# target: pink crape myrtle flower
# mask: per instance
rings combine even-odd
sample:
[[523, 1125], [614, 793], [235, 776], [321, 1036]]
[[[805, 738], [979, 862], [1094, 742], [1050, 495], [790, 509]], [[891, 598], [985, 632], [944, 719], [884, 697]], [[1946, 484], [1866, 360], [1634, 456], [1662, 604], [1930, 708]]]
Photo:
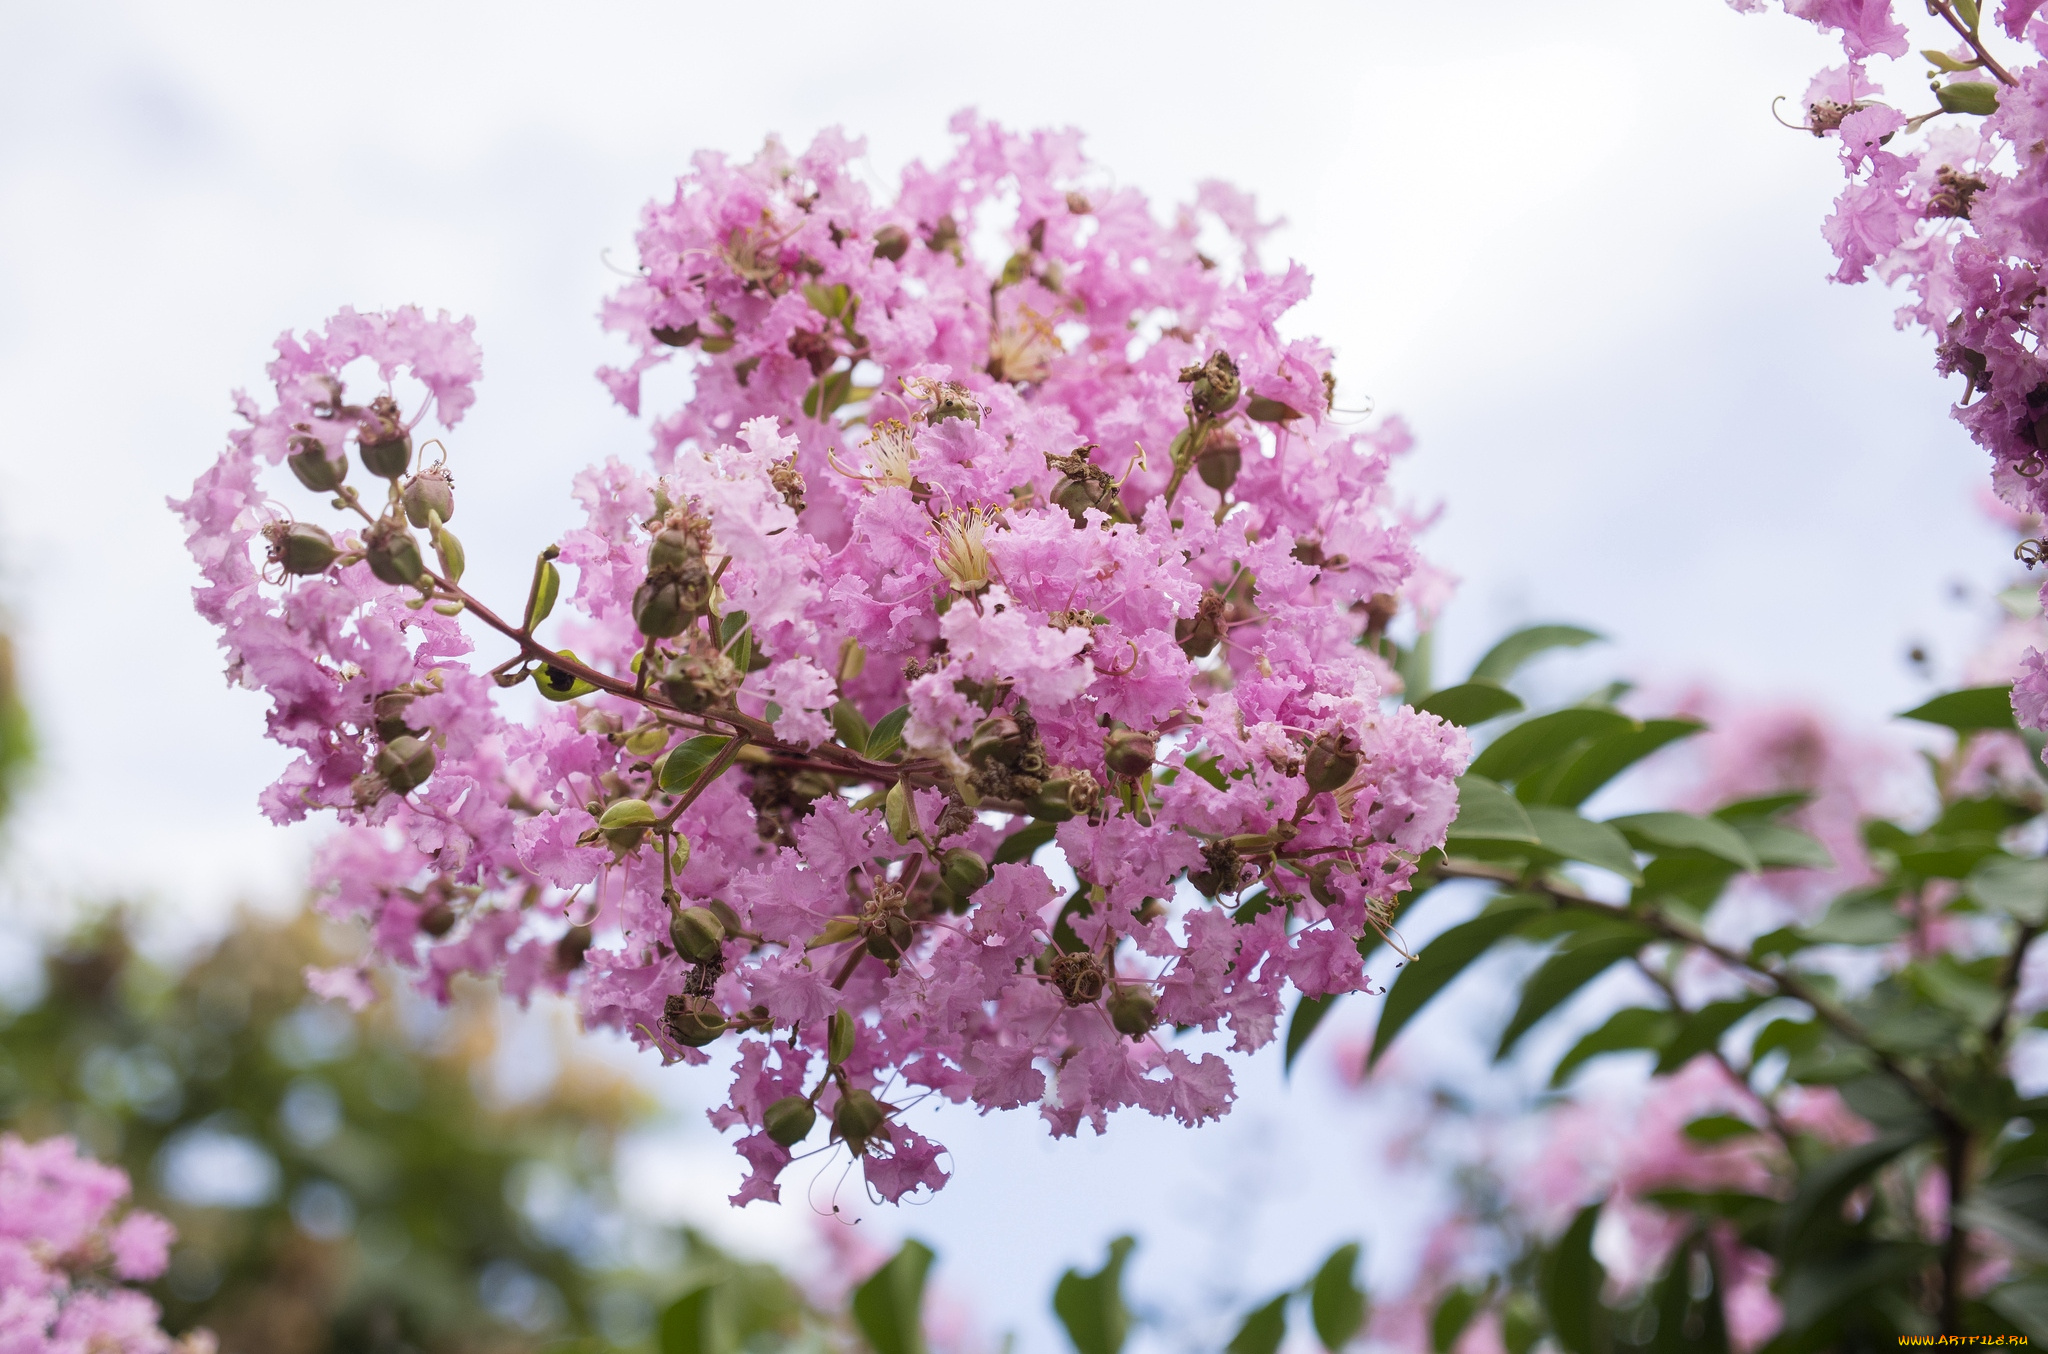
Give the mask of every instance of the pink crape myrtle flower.
[[[490, 602], [464, 591], [454, 478], [491, 474], [456, 434], [482, 370], [470, 323], [415, 310], [339, 316], [279, 343], [267, 395], [239, 398], [242, 425], [178, 510], [203, 577], [197, 606], [220, 630], [232, 680], [269, 698], [269, 731], [295, 758], [260, 802], [276, 822], [331, 813], [343, 826], [318, 852], [324, 907], [366, 924], [374, 954], [441, 998], [459, 974], [495, 974], [513, 996], [571, 989], [585, 1019], [678, 1062], [733, 1044], [730, 1098], [711, 1112], [751, 1168], [735, 1200], [771, 1199], [796, 1155], [844, 1148], [879, 1199], [942, 1186], [951, 1157], [900, 1117], [926, 1097], [992, 1109], [1034, 1106], [1058, 1135], [1131, 1107], [1193, 1126], [1225, 1114], [1237, 1092], [1220, 1047], [1248, 1053], [1272, 1040], [1285, 993], [1369, 990], [1360, 950], [1451, 821], [1469, 748], [1463, 731], [1405, 705], [1380, 637], [1401, 608], [1439, 605], [1448, 582], [1424, 567], [1386, 478], [1406, 429], [1338, 423], [1329, 349], [1282, 326], [1311, 288], [1304, 268], [1265, 269], [1253, 202], [1216, 184], [1168, 221], [1088, 162], [1072, 132], [1019, 134], [962, 114], [948, 162], [909, 167], [889, 197], [852, 172], [861, 147], [830, 131], [799, 155], [774, 142], [746, 162], [708, 153], [641, 219], [639, 272], [603, 308], [631, 355], [599, 374], [622, 408], [652, 422], [647, 462], [592, 465], [569, 481], [581, 518], [537, 560], [528, 599]], [[358, 1006], [375, 996], [363, 969], [310, 972], [318, 993]], [[668, 409], [643, 408], [648, 371], [687, 366], [689, 396]], [[1205, 258], [1195, 243], [1211, 218], [1237, 238], [1239, 259]], [[1035, 851], [1061, 852], [1079, 887], [1061, 893]]]
[[159, 1326], [159, 1308], [145, 1295], [120, 1285], [157, 1278], [166, 1268], [174, 1230], [163, 1218], [139, 1210], [116, 1218], [130, 1185], [124, 1172], [82, 1156], [71, 1138], [57, 1137], [31, 1143], [11, 1133], [0, 1135], [0, 1350], [22, 1354], [212, 1354], [212, 1336], [200, 1331], [174, 1342]]

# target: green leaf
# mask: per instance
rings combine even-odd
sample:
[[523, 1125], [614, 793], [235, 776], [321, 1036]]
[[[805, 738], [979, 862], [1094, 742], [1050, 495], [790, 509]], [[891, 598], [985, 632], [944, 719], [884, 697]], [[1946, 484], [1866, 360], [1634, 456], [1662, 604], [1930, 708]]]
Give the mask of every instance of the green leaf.
[[1448, 929], [1427, 945], [1419, 956], [1399, 972], [1383, 1001], [1367, 1067], [1374, 1066], [1404, 1026], [1432, 998], [1497, 941], [1511, 933], [1519, 925], [1545, 910], [1543, 899], [1526, 895], [1509, 895], [1496, 901], [1486, 912], [1469, 921]]
[[1812, 801], [1815, 796], [1810, 792], [1790, 792], [1733, 801], [1714, 810], [1711, 816], [1734, 824], [1746, 819], [1768, 819]]
[[1795, 1336], [1812, 1328], [1866, 1294], [1901, 1291], [1907, 1280], [1934, 1257], [1934, 1247], [1918, 1244], [1881, 1242], [1803, 1256], [1787, 1266], [1780, 1285], [1786, 1334]]
[[1361, 1249], [1357, 1243], [1348, 1243], [1335, 1249], [1319, 1269], [1310, 1285], [1310, 1302], [1312, 1323], [1323, 1346], [1333, 1354], [1344, 1347], [1363, 1327], [1367, 1311], [1367, 1297], [1354, 1280]]
[[1552, 649], [1581, 646], [1603, 640], [1604, 635], [1571, 625], [1547, 624], [1529, 627], [1508, 635], [1487, 652], [1473, 669], [1470, 680], [1501, 684], [1507, 682], [1530, 660]]
[[1431, 691], [1431, 678], [1433, 651], [1433, 632], [1420, 633], [1413, 645], [1404, 649], [1396, 648], [1394, 655], [1395, 670], [1402, 680], [1404, 691], [1411, 693]]
[[1474, 760], [1469, 769], [1472, 773], [1500, 781], [1511, 781], [1535, 771], [1568, 752], [1581, 741], [1603, 737], [1638, 727], [1628, 716], [1606, 708], [1573, 707], [1531, 718], [1505, 731]]
[[1606, 1277], [1604, 1268], [1592, 1252], [1592, 1240], [1602, 1205], [1596, 1203], [1581, 1210], [1554, 1248], [1542, 1257], [1538, 1278], [1539, 1295], [1549, 1313], [1557, 1343], [1570, 1354], [1603, 1354], [1606, 1341], [1606, 1311], [1599, 1298]]
[[1980, 116], [1989, 116], [1997, 111], [1999, 105], [1998, 86], [1990, 81], [1957, 80], [1935, 89], [1937, 100], [1945, 111]]
[[1686, 719], [1655, 719], [1599, 737], [1562, 763], [1525, 799], [1575, 808], [1624, 771], [1665, 746], [1703, 731], [1704, 724]]
[[1980, 12], [1977, 0], [1954, 0], [1954, 7], [1968, 29], [1973, 33], [1977, 32], [1980, 19]]
[[1461, 1287], [1452, 1290], [1440, 1301], [1431, 1319], [1431, 1348], [1434, 1354], [1449, 1354], [1466, 1328], [1477, 1313], [1483, 1299], [1481, 1294], [1471, 1289]]
[[1543, 1018], [1616, 963], [1634, 954], [1652, 936], [1645, 929], [1628, 922], [1603, 922], [1588, 927], [1569, 938], [1523, 985], [1521, 1001], [1502, 1035], [1495, 1054], [1496, 1060], [1506, 1057], [1525, 1033]]
[[2012, 709], [2010, 685], [1972, 688], [1946, 693], [1896, 717], [1943, 726], [1962, 732], [1986, 729], [2013, 730], [2017, 728]]
[[532, 591], [532, 604], [526, 617], [524, 627], [529, 632], [551, 614], [559, 595], [561, 582], [559, 570], [553, 562], [544, 555], [536, 563], [536, 576]]
[[842, 699], [833, 706], [829, 713], [836, 737], [841, 744], [857, 754], [866, 756], [871, 734], [870, 726], [852, 702]]
[[1219, 768], [1220, 757], [1212, 754], [1205, 756], [1192, 756], [1186, 758], [1184, 764], [1191, 771], [1218, 790], [1226, 790], [1228, 784], [1227, 779]]
[[1232, 1339], [1225, 1347], [1227, 1354], [1276, 1354], [1286, 1335], [1286, 1307], [1290, 1294], [1282, 1293], [1249, 1313]]
[[664, 1310], [659, 1322], [659, 1354], [728, 1354], [737, 1348], [737, 1342], [718, 1303], [716, 1285], [706, 1285], [684, 1293]]
[[[597, 690], [596, 686], [564, 669], [544, 662], [533, 670], [535, 684], [545, 698], [558, 703], [574, 699]], [[574, 660], [577, 656], [569, 651], [562, 651], [562, 656]]]
[[1875, 945], [1889, 944], [1910, 930], [1909, 923], [1898, 911], [1891, 895], [1857, 891], [1838, 897], [1820, 921], [1803, 929], [1802, 934], [1809, 942], [1822, 944]]
[[1763, 868], [1830, 869], [1836, 863], [1826, 847], [1813, 837], [1796, 829], [1760, 818], [1745, 817], [1733, 819], [1719, 819], [1730, 823], [1749, 845]]
[[1968, 1226], [1993, 1233], [2013, 1249], [2022, 1260], [2034, 1265], [2048, 1264], [2048, 1229], [1991, 1198], [1980, 1195], [1965, 1201], [1956, 1211], [1957, 1220]]
[[1960, 61], [1936, 49], [1921, 49], [1919, 53], [1929, 64], [1944, 72], [1951, 73], [1958, 73], [1977, 68], [1976, 63]]
[[1283, 1062], [1283, 1076], [1291, 1071], [1291, 1066], [1311, 1035], [1343, 992], [1320, 996], [1303, 996], [1297, 1003], [1288, 1025]]
[[2005, 1284], [1987, 1294], [1984, 1301], [2036, 1343], [2048, 1343], [2048, 1279], [2029, 1277]]
[[1557, 856], [1593, 865], [1611, 872], [1636, 885], [1643, 882], [1633, 851], [1624, 836], [1609, 824], [1585, 819], [1568, 808], [1530, 803], [1525, 810], [1542, 846]]
[[1966, 891], [1981, 905], [2012, 917], [2026, 926], [2038, 928], [2048, 925], [2048, 859], [2017, 859], [2003, 854], [1982, 860], [1966, 879]]
[[1540, 839], [1526, 810], [1498, 783], [1482, 776], [1468, 774], [1458, 778], [1459, 812], [1449, 830], [1449, 840], [1503, 841], [1540, 844]]
[[1630, 1007], [1617, 1012], [1598, 1028], [1581, 1038], [1559, 1062], [1551, 1077], [1552, 1086], [1562, 1086], [1579, 1066], [1593, 1058], [1611, 1053], [1636, 1050], [1660, 1051], [1678, 1032], [1679, 1020], [1672, 1012], [1650, 1008]]
[[1744, 998], [1711, 1003], [1685, 1016], [1677, 1034], [1663, 1050], [1655, 1072], [1660, 1076], [1675, 1071], [1696, 1056], [1711, 1051], [1733, 1025], [1761, 1005], [1765, 999], [1757, 995]]
[[851, 1307], [854, 1320], [875, 1354], [923, 1354], [926, 1348], [921, 1311], [925, 1279], [935, 1254], [921, 1243], [910, 1239], [889, 1262], [853, 1291]]
[[[1672, 1252], [1664, 1271], [1648, 1295], [1648, 1305], [1656, 1312], [1659, 1340], [1653, 1348], [1688, 1354], [1727, 1354], [1729, 1345], [1720, 1269], [1714, 1249], [1703, 1230], [1696, 1230]], [[1704, 1269], [1710, 1281], [1705, 1293], [1694, 1290], [1695, 1269]]]
[[910, 708], [906, 703], [885, 714], [876, 724], [870, 737], [866, 755], [872, 760], [885, 760], [903, 744], [903, 731], [910, 715]]
[[1918, 1134], [1894, 1133], [1835, 1152], [1801, 1175], [1796, 1191], [1778, 1220], [1777, 1253], [1786, 1260], [1798, 1253], [1814, 1224], [1839, 1218], [1841, 1207], [1847, 1196], [1872, 1175], [1918, 1141]]
[[1691, 1121], [1684, 1125], [1683, 1132], [1688, 1139], [1701, 1144], [1714, 1144], [1757, 1133], [1757, 1126], [1732, 1115], [1719, 1114], [1705, 1116]]
[[1468, 728], [1508, 713], [1519, 712], [1525, 708], [1521, 700], [1512, 693], [1492, 682], [1474, 681], [1442, 689], [1415, 703], [1416, 710], [1438, 715], [1453, 724]]
[[1748, 872], [1762, 868], [1755, 853], [1741, 833], [1728, 824], [1715, 819], [1668, 811], [1637, 814], [1609, 820], [1633, 844], [1644, 851], [1677, 850], [1700, 851]]
[[679, 794], [690, 788], [731, 740], [729, 735], [696, 735], [676, 746], [661, 761], [658, 771], [658, 782], [664, 793]]
[[998, 847], [991, 861], [991, 865], [1028, 862], [1038, 849], [1054, 839], [1057, 825], [1049, 822], [1035, 821], [1009, 834]]
[[1052, 1304], [1078, 1354], [1119, 1354], [1128, 1332], [1131, 1316], [1123, 1300], [1120, 1284], [1123, 1267], [1136, 1242], [1131, 1236], [1121, 1236], [1111, 1241], [1106, 1262], [1098, 1272], [1085, 1276], [1073, 1269], [1066, 1270], [1056, 1285]]

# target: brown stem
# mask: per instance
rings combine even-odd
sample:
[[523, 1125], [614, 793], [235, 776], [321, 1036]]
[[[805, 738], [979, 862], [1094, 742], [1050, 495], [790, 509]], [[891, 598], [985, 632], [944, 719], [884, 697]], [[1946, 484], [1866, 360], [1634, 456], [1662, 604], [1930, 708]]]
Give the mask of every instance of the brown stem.
[[864, 939], [857, 939], [853, 950], [832, 981], [831, 986], [835, 989], [843, 989], [867, 953]]
[[2016, 86], [2017, 81], [1988, 51], [1975, 29], [1965, 24], [1955, 12], [1951, 0], [1929, 0], [1929, 9], [1945, 20], [1968, 44], [1985, 67], [2005, 86]]
[[1943, 1246], [1941, 1263], [1940, 1330], [1945, 1333], [1959, 1333], [1963, 1330], [1962, 1317], [1965, 1272], [1968, 1260], [1968, 1230], [1961, 1222], [1958, 1212], [1968, 1182], [1971, 1140], [1967, 1131], [1956, 1125], [1945, 1134], [1946, 1152], [1945, 1169], [1948, 1191], [1948, 1233]]
[[2014, 946], [2004, 962], [1999, 983], [2001, 995], [1998, 1010], [1987, 1032], [1994, 1053], [2002, 1048], [2009, 1032], [2013, 1008], [2019, 986], [2025, 953], [2035, 938], [2040, 934], [2041, 928], [2022, 924], [2019, 928]]
[[732, 764], [748, 741], [743, 733], [730, 739], [704, 771], [656, 826], [660, 831], [669, 828], [706, 788], [720, 777]]
[[[1750, 1086], [1747, 1072], [1736, 1067], [1720, 1048], [1718, 1042], [1708, 1051], [1732, 1080], [1741, 1085], [1767, 1117], [1772, 1132], [1780, 1141], [1789, 1157], [1792, 1153], [1793, 1131], [1773, 1103]], [[1674, 1013], [1689, 1014], [1673, 984], [1638, 956], [1633, 959], [1638, 969], [1664, 993]]]

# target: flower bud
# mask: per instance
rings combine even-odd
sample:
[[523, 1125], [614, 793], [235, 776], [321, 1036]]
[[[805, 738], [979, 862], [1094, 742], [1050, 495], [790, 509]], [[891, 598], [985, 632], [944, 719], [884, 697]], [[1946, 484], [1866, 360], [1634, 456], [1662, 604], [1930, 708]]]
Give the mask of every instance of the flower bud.
[[863, 1155], [872, 1140], [878, 1137], [886, 1141], [890, 1136], [887, 1124], [887, 1108], [868, 1091], [856, 1088], [844, 1089], [834, 1108], [832, 1119], [834, 1135], [845, 1141], [856, 1156]]
[[346, 458], [330, 458], [325, 443], [308, 435], [296, 435], [291, 440], [292, 452], [287, 458], [287, 464], [297, 479], [307, 488], [317, 493], [332, 493], [345, 481], [348, 465]]
[[1154, 1023], [1157, 1000], [1150, 990], [1140, 987], [1124, 987], [1117, 990], [1107, 1004], [1112, 1024], [1118, 1032], [1137, 1040], [1149, 1032]]
[[671, 527], [658, 533], [650, 544], [647, 556], [648, 571], [683, 568], [692, 558], [701, 561], [702, 552], [696, 535], [680, 527]]
[[657, 821], [657, 816], [650, 805], [638, 798], [624, 798], [609, 804], [598, 819], [598, 828], [607, 842], [617, 850], [629, 851], [639, 846], [645, 837], [647, 829]]
[[431, 466], [408, 479], [402, 490], [402, 502], [407, 519], [415, 527], [424, 528], [429, 525], [428, 512], [436, 513], [444, 524], [452, 519], [453, 511], [452, 477], [441, 466]]
[[263, 532], [269, 542], [268, 557], [288, 574], [296, 576], [310, 576], [325, 572], [340, 554], [330, 535], [315, 523], [270, 523]]
[[677, 993], [668, 996], [664, 1004], [663, 1025], [669, 1036], [676, 1042], [688, 1047], [701, 1047], [714, 1041], [728, 1029], [728, 1023], [714, 1001], [707, 997]]
[[1199, 417], [1213, 417], [1227, 412], [1237, 404], [1241, 394], [1241, 385], [1236, 365], [1227, 352], [1218, 349], [1205, 364], [1182, 369], [1179, 379], [1189, 385], [1189, 403]]
[[813, 1103], [803, 1095], [789, 1095], [772, 1102], [763, 1113], [763, 1126], [771, 1140], [786, 1148], [792, 1148], [806, 1138], [815, 1125], [817, 1114]]
[[986, 766], [989, 762], [1002, 759], [1022, 744], [1022, 733], [1016, 720], [1006, 715], [997, 715], [982, 720], [974, 728], [969, 739], [966, 755], [970, 763], [978, 767]]
[[379, 739], [387, 744], [403, 736], [423, 732], [408, 726], [405, 718], [408, 708], [416, 698], [413, 693], [400, 690], [383, 692], [375, 698], [372, 707], [374, 729]]
[[910, 236], [901, 226], [887, 225], [876, 232], [873, 256], [897, 261], [903, 258], [909, 248]]
[[409, 431], [403, 425], [395, 402], [388, 396], [378, 396], [371, 404], [364, 416], [358, 430], [358, 449], [367, 470], [380, 477], [394, 479], [404, 475], [411, 461], [412, 443]]
[[1150, 770], [1156, 758], [1157, 742], [1152, 735], [1133, 729], [1124, 728], [1112, 731], [1105, 744], [1105, 763], [1110, 771], [1118, 776], [1134, 779], [1143, 775]]
[[374, 759], [374, 768], [393, 792], [404, 795], [429, 779], [435, 767], [435, 755], [430, 745], [415, 737], [406, 735], [387, 742]]
[[897, 960], [914, 942], [914, 932], [908, 920], [899, 913], [893, 913], [879, 919], [866, 929], [865, 945], [869, 954], [886, 962]]
[[1329, 730], [1317, 737], [1311, 745], [1304, 761], [1303, 775], [1313, 793], [1333, 792], [1349, 782], [1358, 769], [1360, 759], [1358, 742], [1349, 730]]
[[381, 581], [395, 585], [418, 584], [426, 575], [425, 565], [417, 543], [401, 521], [386, 516], [374, 524], [366, 531], [364, 538], [365, 557], [373, 575]]
[[945, 852], [942, 858], [941, 878], [945, 886], [961, 897], [972, 895], [986, 884], [991, 876], [990, 866], [978, 853], [963, 847], [956, 847]]
[[637, 588], [632, 599], [632, 612], [636, 626], [642, 634], [652, 638], [671, 638], [681, 633], [691, 618], [683, 606], [683, 595], [680, 586], [673, 582], [657, 583], [651, 579]]
[[1230, 488], [1238, 476], [1241, 466], [1241, 446], [1236, 436], [1224, 430], [1214, 430], [1204, 439], [1195, 461], [1195, 467], [1202, 482], [1220, 493]]
[[700, 963], [710, 963], [721, 956], [725, 930], [717, 916], [706, 907], [693, 906], [683, 909], [670, 920], [670, 936], [676, 951], [685, 958]]

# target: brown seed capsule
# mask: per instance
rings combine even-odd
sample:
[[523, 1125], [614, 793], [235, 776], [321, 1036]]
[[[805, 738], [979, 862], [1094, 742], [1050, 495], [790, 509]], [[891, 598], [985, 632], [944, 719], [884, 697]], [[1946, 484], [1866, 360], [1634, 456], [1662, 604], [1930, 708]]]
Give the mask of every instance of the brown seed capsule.
[[581, 966], [586, 953], [592, 945], [594, 939], [592, 929], [586, 925], [577, 925], [569, 928], [556, 943], [554, 951], [555, 967], [562, 972], [570, 972]]
[[1157, 744], [1153, 736], [1137, 730], [1125, 728], [1112, 731], [1106, 741], [1105, 762], [1109, 770], [1117, 776], [1135, 779], [1150, 770], [1156, 758]]
[[807, 1137], [815, 1124], [817, 1116], [815, 1108], [809, 1099], [801, 1095], [789, 1095], [772, 1102], [763, 1113], [763, 1125], [771, 1140], [786, 1148], [792, 1148]]
[[453, 510], [452, 477], [442, 466], [430, 466], [411, 477], [402, 488], [402, 502], [407, 519], [414, 527], [425, 528], [429, 525], [429, 512], [436, 513], [444, 524], [452, 520]]
[[714, 1041], [727, 1030], [728, 1023], [714, 1001], [708, 997], [676, 993], [668, 996], [664, 1004], [663, 1026], [670, 1037], [680, 1044], [690, 1047], [701, 1047]]
[[395, 585], [416, 585], [424, 579], [426, 570], [419, 546], [401, 520], [390, 517], [380, 519], [364, 533], [365, 557], [373, 575], [381, 581]]
[[1329, 730], [1319, 735], [1311, 745], [1304, 760], [1303, 775], [1313, 793], [1333, 792], [1349, 782], [1358, 769], [1360, 758], [1359, 744], [1349, 730]]
[[1237, 437], [1227, 431], [1219, 429], [1211, 432], [1204, 440], [1195, 460], [1195, 467], [1202, 482], [1220, 493], [1230, 488], [1238, 477], [1242, 460], [1241, 445]]
[[358, 430], [358, 449], [367, 470], [383, 478], [395, 479], [405, 474], [412, 457], [412, 443], [409, 431], [404, 427], [395, 402], [388, 396], [380, 396], [373, 400], [364, 416]]
[[445, 901], [436, 901], [425, 909], [418, 918], [419, 930], [431, 937], [438, 938], [446, 935], [455, 926], [456, 916], [451, 906]]
[[287, 523], [272, 523], [264, 528], [264, 534], [269, 543], [268, 558], [291, 576], [309, 576], [324, 573], [341, 553], [326, 530], [312, 523]]
[[1212, 589], [1202, 593], [1195, 618], [1177, 620], [1175, 627], [1176, 640], [1183, 652], [1191, 659], [1205, 658], [1213, 651], [1223, 635], [1222, 619], [1224, 607], [1223, 597]]
[[389, 741], [378, 753], [372, 766], [393, 792], [403, 795], [425, 782], [433, 773], [436, 759], [432, 747], [418, 738], [408, 735]]
[[873, 257], [899, 261], [909, 249], [910, 236], [902, 227], [888, 224], [876, 232]]
[[1050, 971], [1051, 980], [1069, 1006], [1080, 1006], [1100, 1000], [1106, 984], [1106, 976], [1100, 960], [1092, 952], [1061, 953], [1051, 962]]
[[1141, 1039], [1154, 1026], [1157, 998], [1146, 988], [1126, 987], [1117, 989], [1107, 1004], [1112, 1024], [1117, 1031], [1136, 1040]]
[[870, 1142], [877, 1138], [887, 1141], [890, 1137], [887, 1122], [888, 1107], [866, 1090], [851, 1088], [843, 1091], [833, 1109], [833, 1135], [845, 1141], [856, 1156], [865, 1154]]
[[694, 962], [707, 963], [721, 957], [726, 931], [718, 918], [709, 908], [694, 906], [682, 910], [670, 920], [670, 936], [677, 953]]

